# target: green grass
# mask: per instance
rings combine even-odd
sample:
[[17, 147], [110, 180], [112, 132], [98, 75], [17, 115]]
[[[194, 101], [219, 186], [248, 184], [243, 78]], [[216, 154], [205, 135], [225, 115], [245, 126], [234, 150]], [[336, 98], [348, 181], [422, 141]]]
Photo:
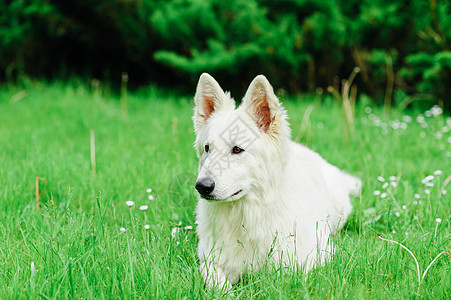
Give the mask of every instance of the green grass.
[[[184, 228], [190, 225], [195, 227], [196, 194], [193, 188], [197, 163], [192, 144], [194, 140], [191, 119], [193, 102], [189, 97], [176, 96], [150, 89], [128, 95], [128, 117], [123, 115], [118, 97], [102, 96], [81, 85], [56, 83], [51, 85], [34, 85], [23, 91], [13, 87], [3, 87], [0, 96], [0, 298], [153, 298], [187, 299], [229, 297], [216, 290], [205, 290], [196, 256], [197, 237], [194, 230]], [[451, 256], [442, 255], [429, 270], [418, 291], [417, 269], [413, 258], [399, 245], [381, 240], [379, 236], [402, 243], [416, 255], [422, 273], [436, 255], [451, 248], [451, 184], [444, 186], [445, 179], [451, 175], [451, 118], [441, 115], [425, 118], [426, 129], [416, 119], [419, 112], [392, 110], [390, 118], [384, 120], [381, 108], [374, 108], [370, 114], [366, 104], [356, 107], [356, 129], [354, 137], [347, 143], [345, 139], [343, 117], [338, 104], [311, 98], [284, 100], [290, 119], [294, 135], [332, 163], [362, 178], [364, 185], [361, 197], [353, 199], [354, 210], [344, 230], [334, 236], [338, 251], [332, 262], [311, 272], [309, 276], [272, 266], [246, 276], [233, 287], [234, 298], [280, 298], [284, 299], [315, 298], [386, 298], [401, 299], [417, 297], [443, 299], [451, 297]], [[90, 153], [90, 129], [95, 133], [96, 177], [92, 173]], [[426, 194], [422, 179], [437, 170], [444, 173], [431, 179], [430, 195]], [[397, 186], [383, 187], [377, 176], [383, 176], [387, 182], [390, 176], [396, 176]], [[36, 177], [45, 178], [39, 182], [41, 209], [36, 206]], [[395, 120], [409, 120], [405, 115], [413, 117], [405, 129], [398, 129]], [[303, 121], [304, 112], [310, 104], [313, 109], [310, 118]], [[372, 194], [376, 189], [386, 194], [385, 198]], [[153, 201], [148, 199], [147, 188], [152, 188]], [[129, 207], [124, 203], [133, 200], [136, 205]], [[141, 212], [140, 205], [148, 205], [149, 209]]]

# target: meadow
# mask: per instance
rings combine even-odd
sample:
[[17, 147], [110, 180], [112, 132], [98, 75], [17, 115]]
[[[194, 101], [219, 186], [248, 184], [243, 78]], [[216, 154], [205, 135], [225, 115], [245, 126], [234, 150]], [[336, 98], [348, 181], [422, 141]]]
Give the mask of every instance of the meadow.
[[374, 106], [368, 98], [362, 97], [355, 108], [355, 131], [351, 136], [347, 132], [340, 103], [321, 96], [280, 97], [290, 117], [293, 139], [314, 149], [330, 162], [363, 179], [362, 196], [353, 198], [354, 210], [344, 229], [333, 237], [338, 252], [330, 263], [313, 271], [307, 276], [299, 271], [268, 265], [258, 272], [244, 277], [233, 288], [232, 293], [205, 289], [196, 256], [195, 209], [197, 195], [194, 186], [198, 161], [193, 148], [194, 135], [191, 118], [193, 105], [192, 97], [148, 87], [127, 95], [127, 105], [120, 101], [121, 96], [85, 84], [73, 83], [34, 83], [24, 89], [4, 84], [0, 92], [0, 298], [84, 299], [105, 298], [173, 299], [226, 298], [253, 299], [343, 299], [419, 298], [450, 299], [451, 293], [451, 119], [440, 107], [430, 104], [427, 110], [392, 108], [386, 116], [382, 107]]

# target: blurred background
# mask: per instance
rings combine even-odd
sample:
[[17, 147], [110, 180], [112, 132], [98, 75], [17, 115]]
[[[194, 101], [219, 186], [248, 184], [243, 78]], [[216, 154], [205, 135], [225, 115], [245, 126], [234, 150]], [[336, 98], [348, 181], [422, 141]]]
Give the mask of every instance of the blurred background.
[[398, 103], [405, 101], [425, 100], [449, 109], [451, 105], [451, 1], [447, 0], [231, 0], [179, 0], [175, 1], [137, 0], [58, 1], [54, 0], [0, 0], [0, 81], [20, 84], [25, 80], [68, 80], [75, 78], [100, 81], [119, 87], [123, 71], [128, 73], [130, 87], [135, 88], [151, 84], [173, 88], [192, 93], [201, 72], [209, 72], [239, 99], [252, 78], [258, 74], [265, 74], [274, 86], [289, 94], [310, 93], [325, 94], [333, 90], [340, 91], [342, 79], [357, 71], [356, 83], [359, 95], [366, 95], [376, 102], [392, 101]]

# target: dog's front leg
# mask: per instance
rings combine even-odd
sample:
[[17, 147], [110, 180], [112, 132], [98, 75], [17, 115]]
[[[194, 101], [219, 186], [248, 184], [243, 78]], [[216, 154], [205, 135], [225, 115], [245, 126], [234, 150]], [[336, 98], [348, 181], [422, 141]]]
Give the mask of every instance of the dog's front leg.
[[204, 281], [209, 289], [216, 287], [218, 287], [227, 291], [229, 291], [232, 287], [230, 283], [227, 279], [227, 277], [223, 270], [218, 266], [213, 263], [202, 262], [200, 268]]

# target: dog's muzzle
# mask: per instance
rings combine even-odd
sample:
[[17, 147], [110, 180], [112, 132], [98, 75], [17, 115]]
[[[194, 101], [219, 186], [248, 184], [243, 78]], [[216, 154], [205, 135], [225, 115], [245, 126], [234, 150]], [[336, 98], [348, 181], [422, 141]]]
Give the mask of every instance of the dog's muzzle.
[[203, 198], [209, 198], [209, 196], [214, 189], [215, 185], [215, 182], [210, 178], [208, 177], [197, 180], [195, 188]]

